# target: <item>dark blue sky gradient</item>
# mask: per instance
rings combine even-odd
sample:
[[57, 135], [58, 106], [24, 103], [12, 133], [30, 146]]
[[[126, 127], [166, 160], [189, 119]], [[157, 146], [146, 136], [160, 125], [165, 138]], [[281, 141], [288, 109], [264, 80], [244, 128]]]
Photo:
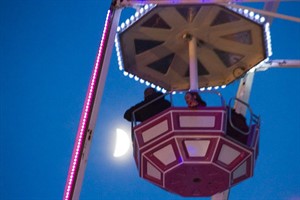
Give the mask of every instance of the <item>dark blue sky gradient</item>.
[[[47, 200], [62, 199], [72, 152], [80, 116], [88, 84], [90, 78], [110, 1], [94, 0], [1, 0], [0, 5], [0, 168], [0, 200]], [[250, 103], [254, 111], [261, 116], [262, 122], [261, 130], [260, 151], [254, 177], [231, 189], [230, 200], [300, 200], [300, 116], [300, 86], [299, 81], [300, 69], [270, 69], [255, 75]], [[125, 161], [113, 158], [115, 130], [118, 126], [130, 133], [130, 124], [123, 119], [123, 111], [143, 98], [142, 93], [145, 86], [123, 76], [118, 67], [114, 49], [101, 105], [82, 189], [81, 200], [88, 200], [141, 200], [175, 200], [184, 198], [164, 191], [139, 178], [133, 159], [130, 154]], [[300, 59], [300, 24], [279, 19], [274, 19], [271, 29], [273, 49], [272, 59]], [[300, 17], [300, 2], [285, 2], [280, 4], [279, 13]], [[235, 94], [239, 82], [235, 82], [221, 92], [227, 100]], [[126, 21], [123, 16], [121, 21]]]

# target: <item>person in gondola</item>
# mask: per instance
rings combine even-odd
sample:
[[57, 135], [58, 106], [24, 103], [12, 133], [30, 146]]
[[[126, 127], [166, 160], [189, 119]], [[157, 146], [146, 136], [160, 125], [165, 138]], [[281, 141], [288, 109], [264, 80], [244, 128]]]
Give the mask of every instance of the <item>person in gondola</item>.
[[228, 107], [227, 113], [230, 115], [228, 115], [227, 124], [227, 135], [244, 144], [247, 144], [249, 129], [246, 119], [242, 114], [236, 112], [236, 110], [232, 108]]
[[171, 103], [167, 100], [166, 100], [161, 92], [157, 92], [154, 88], [149, 87], [144, 90], [144, 100], [133, 106], [127, 110], [124, 114], [124, 118], [129, 121], [133, 121], [133, 114], [134, 112], [135, 121], [140, 122], [142, 122], [157, 114], [171, 106]]
[[206, 107], [207, 103], [203, 100], [202, 99], [198, 92], [191, 91], [187, 91], [189, 92], [186, 92], [185, 96], [185, 100], [188, 106], [188, 108], [195, 109], [202, 107]]

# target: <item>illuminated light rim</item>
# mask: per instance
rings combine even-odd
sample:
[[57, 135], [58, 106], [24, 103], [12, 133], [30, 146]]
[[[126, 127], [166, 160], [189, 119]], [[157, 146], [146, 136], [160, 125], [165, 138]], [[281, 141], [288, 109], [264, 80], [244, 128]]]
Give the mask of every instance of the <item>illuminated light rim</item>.
[[254, 17], [255, 13], [252, 11], [250, 11], [249, 14], [250, 19], [254, 19]]
[[260, 15], [259, 14], [255, 14], [254, 18], [257, 22], [260, 18]]
[[116, 34], [115, 39], [115, 45], [117, 57], [119, 68], [120, 71], [123, 71], [124, 69], [124, 65], [121, 52], [120, 50], [120, 46], [119, 41], [118, 34]]
[[[147, 13], [153, 9], [156, 5], [157, 4], [146, 4], [144, 6], [128, 19], [125, 20], [125, 23], [121, 23], [121, 28], [119, 25], [118, 30], [118, 32], [116, 36], [115, 43], [117, 53], [119, 69], [122, 71], [124, 70], [124, 65], [120, 48], [119, 36], [119, 32], [126, 30], [130, 25], [134, 23]], [[271, 56], [272, 55], [272, 51], [271, 47], [269, 26], [268, 23], [265, 23], [265, 17], [255, 13], [254, 12], [247, 9], [232, 7], [229, 5], [227, 8], [238, 14], [243, 16], [252, 21], [262, 25], [264, 26], [266, 47], [266, 53], [267, 57]], [[134, 80], [151, 87], [153, 88], [160, 87], [155, 85], [154, 84], [139, 78], [137, 81], [137, 77], [129, 73], [124, 71], [123, 73], [125, 77], [126, 76], [127, 76], [132, 79], [134, 76]], [[227, 86], [225, 85], [221, 85], [223, 86], [217, 86], [205, 88], [200, 88], [201, 91], [206, 90], [219, 89], [219, 88], [223, 89]], [[164, 88], [160, 90], [164, 91]]]
[[128, 77], [132, 79], [134, 76], [133, 74], [129, 73]]
[[237, 11], [238, 13], [243, 15], [244, 11], [244, 9], [240, 8], [239, 7]]
[[126, 26], [124, 22], [122, 23], [121, 24], [121, 30], [123, 30]]
[[132, 14], [132, 16], [130, 18], [131, 23], [134, 22], [135, 18]]
[[271, 40], [270, 25], [269, 23], [265, 23], [264, 30], [264, 32], [266, 40], [265, 43], [266, 41], [266, 53], [268, 56], [269, 58], [272, 54], [272, 49]]
[[[143, 16], [150, 11], [155, 7], [156, 7], [156, 4], [146, 4], [137, 11], [136, 11], [134, 15], [130, 16], [130, 18], [125, 20], [125, 24], [124, 22], [116, 29], [118, 30], [115, 39], [115, 45], [117, 53], [119, 69], [121, 71], [123, 71], [123, 75], [140, 82], [142, 84], [144, 84], [164, 93], [168, 91], [148, 81], [146, 81], [134, 75], [124, 71], [124, 65], [122, 56], [121, 52], [120, 43], [119, 33], [126, 30], [129, 27]], [[245, 11], [242, 9], [237, 9], [233, 8], [229, 8], [236, 12], [238, 11], [242, 14], [243, 12], [247, 13], [250, 11]], [[212, 87], [211, 87], [207, 88], [200, 88], [204, 90], [206, 89], [211, 91]], [[218, 89], [220, 87], [215, 85], [214, 89]]]
[[95, 97], [95, 88], [96, 82], [98, 78], [99, 67], [100, 59], [103, 59], [104, 42], [106, 41], [109, 35], [109, 30], [108, 25], [110, 21], [111, 17], [111, 12], [112, 11], [108, 10], [103, 31], [101, 41], [93, 71], [92, 75], [88, 89], [88, 92], [86, 97], [83, 111], [81, 115], [80, 124], [77, 132], [75, 144], [74, 149], [72, 154], [71, 163], [69, 169], [68, 176], [65, 188], [63, 200], [69, 200], [71, 191], [74, 189], [75, 183], [75, 173], [78, 172], [80, 162], [80, 158], [79, 158], [81, 151], [83, 148], [83, 141], [84, 133], [85, 133], [87, 129], [88, 115], [90, 115], [91, 111], [93, 98]]
[[143, 14], [145, 10], [142, 6], [139, 11], [140, 14]]
[[217, 86], [203, 87], [199, 88], [200, 91], [205, 91], [206, 90], [210, 91], [213, 90], [217, 90], [226, 88], [227, 85], [215, 85]]
[[134, 15], [136, 19], [139, 18], [140, 13], [138, 11], [137, 12], [136, 11]]

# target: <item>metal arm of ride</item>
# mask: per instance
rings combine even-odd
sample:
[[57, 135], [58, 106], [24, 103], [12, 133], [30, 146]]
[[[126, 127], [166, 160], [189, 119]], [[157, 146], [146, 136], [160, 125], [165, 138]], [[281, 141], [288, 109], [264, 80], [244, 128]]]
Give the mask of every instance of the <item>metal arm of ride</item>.
[[[249, 72], [241, 79], [238, 91], [236, 97], [246, 103], [248, 103], [252, 86], [254, 76], [254, 72]], [[285, 68], [289, 67], [296, 68], [300, 67], [300, 60], [272, 60], [266, 62], [258, 68], [257, 67], [256, 71], [263, 71], [270, 68], [281, 67]], [[246, 107], [241, 103], [237, 101], [236, 100], [234, 107], [238, 113], [245, 115], [246, 109]]]
[[242, 100], [240, 101], [235, 101], [234, 108], [236, 112], [241, 114], [245, 116], [247, 109], [247, 107], [242, 103], [240, 102], [246, 102], [244, 103], [248, 104], [253, 81], [254, 76], [254, 72], [249, 72], [241, 79], [236, 97], [236, 98]]
[[[254, 75], [255, 72], [250, 72], [250, 71], [241, 79], [238, 91], [236, 97], [246, 103], [248, 103], [252, 86]], [[299, 68], [300, 66], [300, 60], [270, 60], [261, 65], [260, 67], [256, 69], [257, 72], [266, 70], [270, 68], [274, 68], [278, 67], [285, 68]], [[240, 113], [244, 115], [246, 111], [246, 107], [241, 103], [237, 101], [236, 100], [234, 107], [238, 113]]]
[[82, 112], [81, 117], [79, 124], [75, 142], [65, 187], [63, 199], [66, 200], [75, 200], [79, 199], [81, 189], [91, 144], [92, 140], [93, 133], [95, 126], [99, 108], [101, 101], [103, 91], [107, 73], [112, 52], [113, 44], [116, 32], [120, 17], [121, 10], [116, 9], [115, 5], [113, 3], [108, 12], [100, 45], [91, 77]]
[[[221, 3], [237, 3], [246, 2], [253, 3], [264, 2], [269, 3], [271, 4], [270, 0], [242, 0], [244, 1], [238, 0], [209, 0], [211, 1], [203, 0], [183, 0], [177, 1], [179, 0], [174, 1], [168, 0], [116, 0], [116, 4], [123, 6], [131, 6], [131, 7], [135, 5], [155, 4], [165, 5], [168, 4], [168, 5], [173, 4], [202, 4]], [[278, 1], [280, 0], [275, 0]]]
[[[116, 0], [116, 4], [121, 7], [121, 6], [125, 7], [128, 6], [132, 7], [136, 7], [147, 4], [169, 5], [172, 4], [213, 4], [211, 3], [227, 6], [251, 10], [257, 13], [261, 14], [265, 16], [267, 21], [271, 24], [274, 17], [292, 21], [300, 23], [300, 18], [286, 15], [280, 14], [276, 12], [280, 2], [280, 0], [242, 0], [244, 1], [236, 0], [213, 0], [209, 1], [205, 0], [183, 0], [179, 1], [161, 0]], [[265, 4], [263, 10], [257, 9], [251, 7], [243, 6], [236, 3], [244, 3], [247, 2], [252, 3], [265, 2]], [[286, 0], [289, 1], [293, 1], [291, 0]]]
[[[276, 1], [272, 0], [272, 1], [270, 0], [266, 2], [265, 3], [264, 8], [263, 10], [272, 12], [276, 12], [278, 8], [280, 1], [281, 0], [274, 0]], [[266, 21], [267, 21], [271, 24], [273, 20], [273, 17], [271, 16], [267, 16]]]
[[211, 200], [228, 200], [229, 196], [229, 194], [230, 190], [227, 190], [221, 193], [216, 194], [211, 197]]
[[300, 60], [289, 60], [283, 59], [285, 60], [271, 60], [267, 61], [260, 66], [258, 69], [257, 67], [257, 71], [264, 71], [270, 68], [299, 68], [300, 66]]

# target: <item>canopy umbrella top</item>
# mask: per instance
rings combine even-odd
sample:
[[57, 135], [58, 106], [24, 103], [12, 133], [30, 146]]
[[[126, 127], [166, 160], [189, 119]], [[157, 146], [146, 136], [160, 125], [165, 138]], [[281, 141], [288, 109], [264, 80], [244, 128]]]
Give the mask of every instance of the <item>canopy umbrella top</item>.
[[[198, 83], [199, 87], [206, 87], [226, 85], [243, 76], [247, 71], [256, 66], [268, 57], [267, 31], [262, 19], [247, 11], [236, 11], [220, 5], [212, 4], [204, 4], [202, 5], [169, 5], [155, 6], [147, 12], [142, 17], [135, 17], [135, 21], [131, 18], [127, 26], [121, 28], [117, 35], [117, 47], [120, 51], [121, 68], [125, 71], [153, 84], [161, 87], [169, 91], [187, 90], [190, 86], [189, 78], [189, 53], [188, 42], [193, 36], [196, 40], [197, 47], [196, 49], [198, 72]], [[241, 14], [247, 14], [247, 17]]]

